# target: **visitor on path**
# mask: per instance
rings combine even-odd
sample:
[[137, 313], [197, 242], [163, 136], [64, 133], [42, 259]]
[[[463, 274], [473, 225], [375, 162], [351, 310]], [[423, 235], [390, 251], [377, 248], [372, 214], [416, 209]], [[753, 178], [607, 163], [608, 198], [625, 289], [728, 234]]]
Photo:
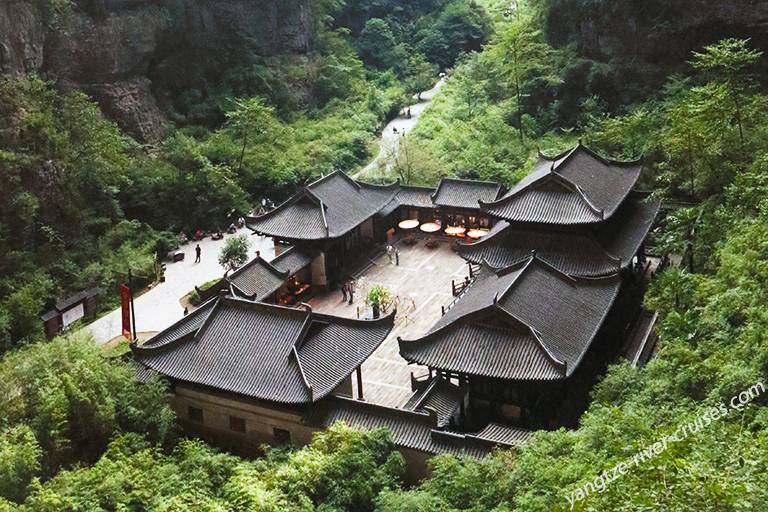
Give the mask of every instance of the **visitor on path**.
[[400, 253], [399, 249], [396, 248], [395, 250], [395, 254], [396, 266], [399, 266], [400, 258]]
[[408, 107], [407, 112], [407, 118], [411, 119], [411, 109], [412, 108]]
[[236, 233], [237, 229], [234, 223], [230, 223], [228, 230], [229, 235], [230, 234], [232, 234]]
[[183, 312], [184, 316], [187, 316], [189, 312], [188, 307], [185, 307]]
[[197, 244], [195, 248], [196, 257], [195, 262], [195, 263], [199, 263], [201, 260], [201, 248], [199, 244]]
[[342, 291], [343, 298], [342, 302], [346, 302], [347, 300], [347, 286], [348, 286], [346, 282], [344, 282], [341, 287], [341, 293]]
[[393, 133], [397, 134], [398, 132], [396, 127], [394, 125], [393, 127]]
[[394, 248], [390, 245], [388, 244], [385, 249], [385, 251], [388, 257], [390, 264], [392, 263], [393, 259]]
[[352, 281], [349, 281], [347, 285], [347, 289], [349, 296], [349, 300], [348, 302], [350, 305], [353, 304], [354, 284]]

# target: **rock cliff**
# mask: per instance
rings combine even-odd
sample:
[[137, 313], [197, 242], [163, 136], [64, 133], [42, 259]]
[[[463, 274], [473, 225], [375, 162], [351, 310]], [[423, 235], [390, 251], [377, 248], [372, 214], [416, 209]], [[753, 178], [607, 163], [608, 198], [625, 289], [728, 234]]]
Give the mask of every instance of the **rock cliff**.
[[[684, 70], [692, 52], [726, 37], [752, 38], [752, 47], [763, 50], [768, 46], [768, 0], [545, 0], [548, 4], [546, 31], [551, 44], [558, 47], [573, 45], [579, 56], [596, 64], [590, 69], [582, 69], [580, 73], [592, 77], [587, 79], [586, 90], [607, 97], [613, 96], [618, 104], [637, 99], [646, 92], [656, 90], [671, 73]], [[631, 88], [629, 96], [620, 94]]]
[[248, 54], [267, 56], [308, 53], [312, 42], [312, 24], [309, 0], [4, 0], [0, 5], [0, 73], [15, 76], [38, 72], [59, 80], [63, 86], [75, 87], [93, 95], [107, 114], [140, 140], [155, 141], [161, 138], [165, 119], [157, 100], [201, 81], [215, 83], [222, 73], [239, 62]]

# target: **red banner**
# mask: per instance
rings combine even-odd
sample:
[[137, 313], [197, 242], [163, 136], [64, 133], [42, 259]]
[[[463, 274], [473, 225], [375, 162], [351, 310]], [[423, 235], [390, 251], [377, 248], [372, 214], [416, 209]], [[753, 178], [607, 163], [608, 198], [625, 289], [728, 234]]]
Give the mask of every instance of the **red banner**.
[[120, 284], [121, 311], [122, 313], [122, 334], [129, 340], [131, 340], [131, 325], [130, 302], [130, 288], [124, 284]]

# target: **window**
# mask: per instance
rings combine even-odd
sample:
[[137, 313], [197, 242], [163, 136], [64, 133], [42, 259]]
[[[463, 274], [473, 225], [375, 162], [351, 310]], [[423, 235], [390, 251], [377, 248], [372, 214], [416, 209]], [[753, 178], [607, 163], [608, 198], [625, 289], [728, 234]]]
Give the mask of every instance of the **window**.
[[283, 429], [277, 428], [273, 428], [273, 432], [276, 444], [291, 444], [291, 435], [289, 431]]
[[203, 423], [203, 410], [199, 408], [191, 406], [188, 406], [188, 419], [194, 422]]
[[230, 430], [238, 432], [245, 433], [246, 431], [246, 426], [245, 419], [243, 418], [233, 416], [229, 416], [229, 426]]

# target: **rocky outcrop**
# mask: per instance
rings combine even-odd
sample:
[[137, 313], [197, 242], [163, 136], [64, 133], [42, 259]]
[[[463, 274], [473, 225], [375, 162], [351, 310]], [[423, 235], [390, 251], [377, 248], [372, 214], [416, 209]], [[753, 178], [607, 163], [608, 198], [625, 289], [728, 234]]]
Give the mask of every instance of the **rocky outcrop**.
[[229, 68], [237, 65], [249, 54], [268, 56], [290, 53], [303, 54], [310, 50], [312, 39], [309, 0], [72, 0], [4, 0], [0, 5], [0, 70], [3, 74], [15, 76], [41, 72], [91, 94], [108, 114], [127, 131], [143, 141], [156, 141], [162, 136], [164, 117], [157, 100], [200, 83], [213, 83]]
[[768, 0], [548, 0], [549, 8], [546, 19], [546, 32], [550, 43], [557, 47], [572, 45], [579, 56], [589, 62], [575, 63], [568, 78], [571, 84], [581, 83], [582, 95], [597, 94], [614, 106], [630, 103], [659, 88], [673, 72], [686, 71], [692, 52], [726, 37], [752, 38], [752, 47], [759, 49], [768, 47]]

